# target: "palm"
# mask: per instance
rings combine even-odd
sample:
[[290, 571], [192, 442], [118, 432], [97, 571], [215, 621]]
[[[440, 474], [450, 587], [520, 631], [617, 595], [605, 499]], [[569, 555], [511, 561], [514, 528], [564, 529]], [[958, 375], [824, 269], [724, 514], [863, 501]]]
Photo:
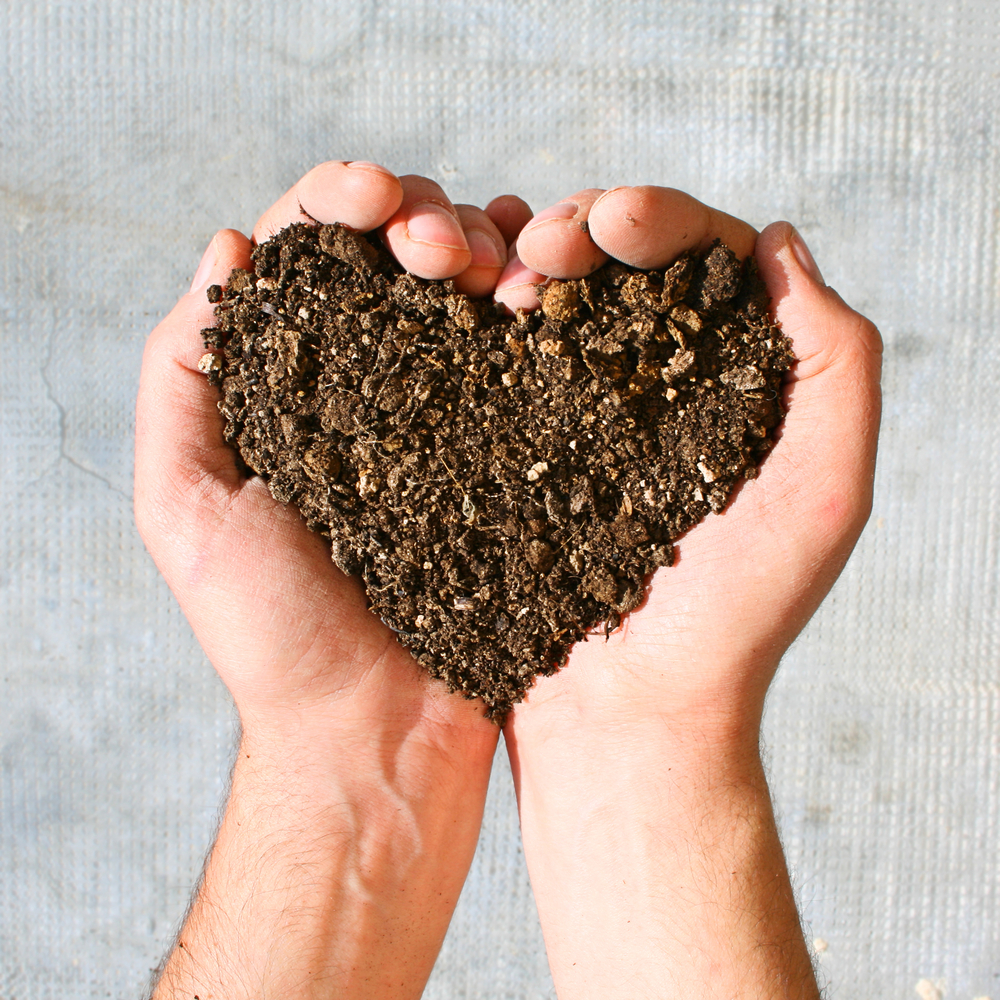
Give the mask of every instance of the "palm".
[[[785, 440], [766, 461], [757, 481], [745, 483], [721, 516], [711, 515], [678, 541], [675, 566], [659, 569], [650, 581], [645, 602], [606, 640], [600, 634], [573, 648], [566, 669], [554, 677], [542, 680], [523, 711], [539, 704], [562, 704], [562, 711], [579, 712], [581, 699], [595, 706], [603, 702], [627, 713], [648, 711], [651, 704], [681, 712], [724, 695], [751, 704], [762, 697], [782, 650], [811, 614], [838, 568], [817, 557], [814, 531], [804, 538], [795, 522], [804, 512], [791, 510], [789, 496], [782, 488], [789, 444]], [[830, 534], [821, 543], [823, 547], [842, 541]]]
[[[321, 700], [349, 690], [374, 669], [397, 675], [405, 659], [387, 628], [367, 611], [363, 591], [358, 581], [345, 577], [331, 562], [327, 545], [307, 528], [293, 508], [285, 508], [272, 499], [261, 481], [255, 479], [243, 484], [233, 496], [222, 521], [193, 525], [193, 532], [212, 536], [208, 556], [214, 563], [225, 600], [206, 602], [200, 593], [186, 610], [213, 663], [239, 700], [241, 688], [268, 702]], [[274, 671], [274, 648], [281, 648], [282, 671]]]

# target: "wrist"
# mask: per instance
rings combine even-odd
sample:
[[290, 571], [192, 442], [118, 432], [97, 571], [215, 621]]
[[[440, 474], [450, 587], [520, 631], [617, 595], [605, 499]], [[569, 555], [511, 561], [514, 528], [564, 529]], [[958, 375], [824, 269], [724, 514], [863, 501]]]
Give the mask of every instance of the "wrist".
[[707, 768], [713, 771], [737, 771], [758, 765], [762, 708], [756, 698], [742, 702], [728, 694], [725, 698], [710, 699], [698, 694], [686, 699], [669, 692], [664, 698], [656, 691], [643, 698], [600, 697], [578, 684], [552, 698], [530, 698], [526, 704], [517, 707], [505, 733], [521, 757], [546, 760], [545, 766], [590, 773], [612, 767], [658, 768], [665, 761], [692, 769]]
[[355, 776], [362, 786], [368, 770], [389, 758], [405, 764], [407, 772], [424, 767], [462, 772], [481, 766], [489, 770], [499, 733], [497, 726], [485, 718], [482, 704], [446, 691], [443, 685], [420, 674], [411, 661], [404, 672], [381, 674], [372, 671], [351, 689], [318, 699], [302, 698], [268, 701], [243, 697], [236, 700], [242, 727], [242, 757], [249, 753], [284, 781], [284, 773], [296, 770], [325, 780], [323, 775]]
[[524, 704], [517, 706], [511, 720], [519, 739], [534, 742], [557, 732], [563, 745], [578, 744], [580, 754], [597, 753], [604, 742], [612, 742], [626, 749], [661, 744], [678, 752], [700, 753], [708, 748], [731, 756], [756, 753], [765, 696], [780, 657], [780, 648], [725, 648], [671, 633], [665, 636], [633, 623], [606, 641], [599, 639], [577, 644], [566, 667], [556, 674], [538, 679]]
[[817, 996], [774, 823], [769, 794], [756, 740], [741, 737], [717, 741], [706, 727], [676, 727], [655, 719], [624, 732], [622, 727], [586, 734], [596, 742], [589, 752], [581, 739], [565, 745], [562, 733], [511, 735], [524, 849], [558, 995], [613, 1000], [634, 995], [727, 997], [742, 995], [746, 983], [761, 984], [756, 996], [786, 1000], [814, 1000]]
[[381, 996], [395, 1000], [418, 997], [433, 965], [475, 849], [492, 758], [491, 741], [447, 739], [457, 731], [417, 720], [405, 731], [370, 726], [367, 734], [354, 720], [305, 714], [292, 726], [287, 719], [246, 717], [227, 809], [198, 897], [156, 994], [157, 998], [199, 995], [277, 995], [300, 998]]
[[734, 798], [760, 794], [767, 799], [767, 789], [760, 755], [758, 726], [717, 719], [677, 722], [672, 718], [652, 716], [639, 721], [601, 720], [601, 725], [572, 727], [524, 725], [521, 718], [507, 732], [507, 742], [524, 819], [527, 814], [543, 826], [580, 814], [615, 825], [628, 814], [635, 814], [638, 823], [652, 793], [661, 801], [668, 800], [678, 816], [691, 809], [703, 817], [716, 813], [725, 814]]
[[356, 801], [369, 803], [378, 797], [404, 803], [432, 814], [465, 797], [468, 788], [486, 784], [499, 736], [496, 726], [482, 718], [481, 707], [464, 701], [442, 719], [434, 713], [406, 715], [393, 719], [377, 716], [369, 718], [356, 711], [316, 712], [260, 716], [241, 712], [243, 727], [234, 774], [252, 786], [257, 799], [296, 797], [316, 808]]

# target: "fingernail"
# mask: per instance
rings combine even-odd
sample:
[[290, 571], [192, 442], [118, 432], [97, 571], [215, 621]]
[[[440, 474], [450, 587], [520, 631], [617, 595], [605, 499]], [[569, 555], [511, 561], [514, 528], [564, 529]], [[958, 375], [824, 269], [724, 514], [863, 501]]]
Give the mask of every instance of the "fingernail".
[[533, 285], [545, 282], [548, 277], [527, 267], [519, 258], [516, 251], [516, 243], [512, 247], [508, 261], [497, 284], [498, 289], [523, 285]]
[[396, 175], [379, 164], [368, 161], [350, 161], [345, 163], [345, 166], [351, 169], [361, 169], [391, 177]]
[[407, 223], [407, 232], [410, 239], [423, 243], [455, 249], [464, 250], [468, 248], [461, 226], [455, 217], [442, 206], [433, 202], [427, 201], [418, 203], [411, 208]]
[[826, 284], [820, 271], [811, 253], [797, 229], [793, 227], [790, 239], [791, 248], [799, 264], [808, 275], [821, 286]]
[[501, 266], [505, 263], [503, 254], [492, 237], [483, 230], [474, 229], [465, 231], [465, 237], [472, 255], [471, 265], [476, 266]]
[[218, 251], [216, 245], [216, 237], [213, 237], [200, 262], [193, 278], [189, 294], [199, 291], [208, 285], [213, 270], [218, 258]]
[[604, 191], [596, 200], [591, 207], [591, 214], [596, 206], [598, 204], [609, 196], [621, 190], [625, 190], [629, 187], [625, 185], [621, 185]]
[[579, 206], [573, 202], [562, 202], [544, 210], [534, 217], [525, 227], [523, 232], [526, 232], [544, 223], [553, 219], [569, 219], [574, 217], [579, 211]]

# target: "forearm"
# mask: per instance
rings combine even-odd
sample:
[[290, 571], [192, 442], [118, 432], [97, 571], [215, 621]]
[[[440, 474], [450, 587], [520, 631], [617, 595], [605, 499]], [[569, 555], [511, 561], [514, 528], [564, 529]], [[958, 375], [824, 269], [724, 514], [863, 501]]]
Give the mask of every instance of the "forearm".
[[524, 846], [559, 1000], [715, 997], [726, 1000], [808, 1000], [819, 997], [795, 908], [759, 755], [747, 740], [725, 745], [652, 721], [636, 729], [587, 744], [583, 733], [518, 732], [519, 797]]
[[229, 802], [200, 890], [154, 995], [157, 1000], [192, 996], [238, 998], [277, 996], [292, 998], [418, 998], [438, 951], [475, 848], [492, 755], [489, 739], [450, 749], [415, 737], [389, 752], [362, 736], [338, 740], [340, 749], [286, 746], [244, 735]]

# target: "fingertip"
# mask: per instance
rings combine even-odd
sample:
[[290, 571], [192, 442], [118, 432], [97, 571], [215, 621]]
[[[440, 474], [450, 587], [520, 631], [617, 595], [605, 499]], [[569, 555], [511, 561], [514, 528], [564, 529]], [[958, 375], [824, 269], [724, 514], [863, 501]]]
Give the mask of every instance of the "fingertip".
[[261, 243], [293, 223], [318, 222], [322, 224], [339, 222], [359, 232], [368, 232], [383, 224], [398, 208], [403, 196], [399, 178], [385, 167], [366, 161], [328, 161], [314, 167], [268, 209], [262, 215], [254, 227], [252, 237], [255, 242]]
[[220, 254], [223, 258], [237, 260], [232, 266], [242, 266], [251, 262], [252, 243], [246, 235], [236, 229], [221, 229], [214, 238], [220, 248]]
[[540, 307], [536, 286], [547, 281], [546, 276], [525, 266], [518, 256], [515, 249], [511, 247], [509, 260], [498, 282], [494, 298], [497, 303], [504, 305], [512, 314], [519, 309], [531, 311]]
[[714, 208], [709, 208], [710, 216], [709, 232], [699, 245], [699, 249], [707, 249], [715, 240], [719, 240], [733, 251], [739, 259], [744, 260], [754, 254], [759, 233], [756, 229], [744, 221]]
[[591, 234], [595, 242], [614, 258], [635, 267], [652, 268], [668, 266], [680, 253], [699, 245], [709, 231], [711, 214], [708, 207], [685, 193], [674, 189], [648, 185], [615, 188], [608, 191], [593, 206], [590, 216]]
[[354, 161], [330, 161], [333, 162], [342, 162], [345, 167], [351, 170], [363, 171], [388, 178], [394, 181], [398, 184], [399, 180], [395, 174], [382, 165], [371, 161], [358, 160]]
[[781, 263], [782, 256], [790, 247], [792, 235], [795, 230], [792, 224], [786, 221], [777, 221], [766, 226], [759, 235], [755, 251], [755, 257], [762, 276], [769, 285], [772, 275], [776, 278], [780, 277], [787, 284], [788, 275], [786, 266]]
[[399, 206], [403, 197], [402, 184], [397, 176], [380, 165], [364, 161], [329, 161], [313, 168], [295, 185], [302, 209], [318, 222], [326, 224], [339, 222], [359, 232], [369, 232], [385, 222]]
[[514, 243], [521, 231], [533, 216], [530, 206], [522, 199], [515, 195], [502, 195], [493, 199], [486, 207], [485, 211], [502, 235], [507, 246]]
[[814, 524], [824, 523], [824, 537], [856, 535], [866, 520], [870, 504], [880, 416], [881, 339], [874, 324], [847, 304], [833, 289], [825, 285], [811, 253], [795, 246], [800, 237], [788, 221], [768, 225], [757, 239], [755, 258], [771, 298], [774, 317], [791, 343], [795, 361], [787, 376], [786, 397], [787, 412], [782, 433], [761, 472], [761, 488], [774, 489], [781, 495], [809, 496], [812, 500], [798, 504]]
[[427, 198], [410, 206], [404, 224], [406, 228], [406, 237], [410, 242], [433, 248], [463, 253], [469, 250], [463, 230], [453, 208]]
[[[787, 221], [778, 221], [767, 226], [758, 237], [755, 252], [755, 259], [772, 301], [777, 319], [783, 320], [779, 313], [791, 309], [797, 314], [800, 303], [803, 310], [825, 308], [832, 301], [815, 261], [795, 227]], [[807, 255], [811, 266], [803, 264], [803, 253]], [[796, 250], [796, 242], [800, 243], [800, 250]], [[786, 315], [783, 321], [792, 317]]]
[[177, 308], [192, 308], [207, 321], [212, 317], [212, 307], [207, 298], [207, 289], [213, 285], [225, 286], [234, 268], [252, 269], [252, 243], [245, 235], [235, 229], [222, 229], [215, 234], [204, 252], [194, 276], [189, 291], [180, 301]]
[[469, 265], [453, 279], [457, 290], [473, 297], [483, 297], [493, 292], [507, 262], [507, 249], [503, 236], [485, 211], [475, 206], [460, 204], [454, 206], [462, 226], [471, 257]]
[[251, 242], [243, 233], [233, 229], [224, 229], [217, 232], [208, 245], [199, 264], [190, 290], [180, 298], [175, 306], [150, 334], [145, 345], [143, 366], [145, 371], [148, 366], [171, 368], [178, 365], [195, 373], [208, 386], [198, 369], [198, 362], [206, 353], [201, 334], [202, 330], [215, 324], [214, 305], [208, 300], [207, 291], [212, 285], [226, 286], [234, 268], [252, 269]]
[[614, 258], [635, 267], [656, 268], [668, 266], [682, 253], [691, 249], [705, 250], [718, 238], [742, 259], [753, 253], [757, 234], [755, 229], [741, 220], [708, 206], [681, 190], [651, 185], [612, 188], [595, 202], [590, 212], [590, 231], [594, 242]]
[[440, 186], [431, 179], [417, 175], [405, 175], [400, 178], [403, 194], [401, 203], [380, 228], [382, 239], [402, 266], [419, 277], [437, 280], [456, 277], [469, 267], [472, 257], [457, 210]]
[[[429, 211], [423, 211], [421, 220], [411, 227], [406, 218], [395, 217], [379, 229], [383, 241], [391, 252], [406, 270], [419, 277], [432, 280], [441, 280], [454, 277], [464, 271], [470, 264], [472, 256], [467, 244], [463, 247], [447, 245], [437, 241], [441, 238], [433, 227], [440, 229], [440, 219], [428, 219]], [[466, 242], [463, 233], [462, 242]]]
[[589, 214], [593, 205], [604, 193], [602, 189], [585, 189], [547, 208], [533, 217], [521, 232], [517, 240], [517, 253], [526, 266], [542, 274], [559, 279], [578, 279], [590, 274], [608, 260], [608, 255], [593, 239], [590, 232]]
[[796, 359], [795, 380], [800, 381], [823, 372], [839, 360], [857, 367], [866, 380], [878, 379], [882, 343], [877, 327], [868, 319], [849, 306], [835, 290], [826, 285], [812, 255], [804, 240], [792, 224], [783, 221], [768, 225], [758, 237], [755, 258], [771, 299], [774, 317], [791, 341]]

